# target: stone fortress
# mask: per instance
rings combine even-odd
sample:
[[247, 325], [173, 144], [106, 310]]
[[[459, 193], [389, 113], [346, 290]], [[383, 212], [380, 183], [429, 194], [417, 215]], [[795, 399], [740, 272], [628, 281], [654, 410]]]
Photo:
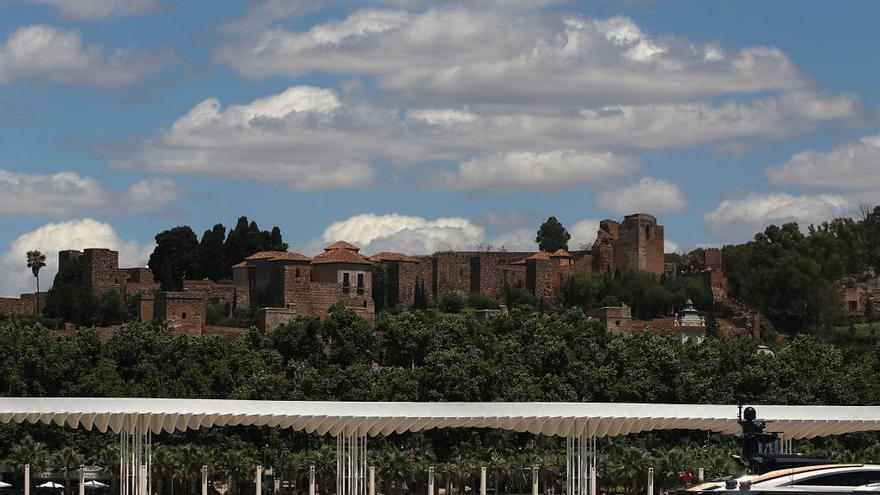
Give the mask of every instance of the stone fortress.
[[[124, 299], [136, 298], [141, 319], [167, 321], [182, 335], [199, 335], [213, 331], [205, 325], [207, 303], [221, 303], [230, 309], [251, 307], [259, 310], [259, 327], [273, 328], [299, 315], [324, 317], [332, 305], [339, 303], [372, 321], [375, 316], [372, 288], [373, 269], [381, 267], [386, 273], [392, 305], [412, 306], [417, 285], [423, 286], [430, 298], [439, 299], [447, 294], [481, 292], [503, 303], [509, 289], [519, 288], [552, 302], [561, 287], [574, 274], [610, 273], [617, 274], [639, 269], [656, 276], [704, 276], [720, 299], [727, 295], [719, 250], [706, 250], [702, 270], [697, 273], [683, 273], [664, 263], [664, 230], [651, 215], [641, 213], [626, 216], [622, 222], [602, 220], [595, 243], [587, 250], [544, 252], [465, 251], [440, 252], [425, 256], [410, 256], [402, 253], [382, 252], [367, 257], [355, 246], [342, 240], [329, 245], [314, 258], [291, 252], [258, 252], [233, 267], [232, 283], [219, 283], [208, 280], [185, 280], [181, 292], [162, 292], [148, 268], [118, 268], [118, 252], [98, 248], [59, 252], [59, 269], [72, 258], [80, 258], [83, 266], [83, 280], [94, 295], [116, 290]], [[0, 313], [34, 314], [37, 296], [24, 295], [18, 299], [0, 298]], [[603, 308], [613, 313], [621, 308]]]

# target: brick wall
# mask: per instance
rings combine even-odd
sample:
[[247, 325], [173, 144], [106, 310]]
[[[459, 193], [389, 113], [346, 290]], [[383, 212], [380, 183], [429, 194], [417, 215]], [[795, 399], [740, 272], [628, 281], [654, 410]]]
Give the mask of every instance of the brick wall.
[[227, 305], [231, 308], [235, 308], [240, 299], [238, 288], [232, 284], [219, 284], [210, 280], [184, 280], [183, 285], [184, 291], [197, 292], [203, 294], [209, 303], [219, 303]]
[[293, 320], [297, 316], [297, 312], [289, 308], [261, 308], [258, 313], [258, 321], [257, 325], [260, 330], [265, 331], [271, 331]]
[[703, 265], [707, 267], [714, 268], [722, 268], [722, 261], [721, 250], [717, 248], [710, 248], [704, 250], [703, 257]]
[[607, 333], [629, 333], [632, 322], [631, 307], [624, 305], [617, 307], [606, 307], [590, 310], [586, 313], [589, 317], [597, 319]]
[[662, 226], [657, 226], [655, 217], [645, 214], [628, 215], [620, 226], [619, 237], [612, 241], [615, 270], [621, 273], [636, 270], [651, 272], [660, 277], [664, 271], [664, 231]]
[[59, 252], [59, 264], [58, 262], [59, 271], [61, 271], [68, 261], [79, 258], [84, 254], [80, 251], [76, 250], [63, 250]]
[[137, 295], [137, 307], [139, 312], [138, 315], [141, 321], [151, 321], [154, 317], [155, 294], [151, 292], [144, 292]]
[[118, 252], [108, 249], [91, 248], [84, 250], [82, 257], [83, 265], [83, 283], [92, 290], [93, 294], [98, 295], [111, 290], [120, 291], [118, 259]]
[[170, 323], [175, 334], [191, 336], [201, 335], [204, 333], [206, 314], [206, 300], [203, 294], [188, 292], [159, 292], [155, 294], [154, 311], [154, 319]]
[[13, 298], [3, 297], [0, 300], [0, 314], [9, 315], [30, 315], [35, 313], [34, 299]]

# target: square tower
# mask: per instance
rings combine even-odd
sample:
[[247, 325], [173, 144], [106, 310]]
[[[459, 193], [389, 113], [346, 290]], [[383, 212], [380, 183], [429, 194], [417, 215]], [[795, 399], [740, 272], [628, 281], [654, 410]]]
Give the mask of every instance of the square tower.
[[118, 259], [118, 252], [104, 248], [92, 248], [85, 249], [82, 255], [83, 271], [83, 282], [95, 296], [113, 290], [119, 291], [120, 287]]

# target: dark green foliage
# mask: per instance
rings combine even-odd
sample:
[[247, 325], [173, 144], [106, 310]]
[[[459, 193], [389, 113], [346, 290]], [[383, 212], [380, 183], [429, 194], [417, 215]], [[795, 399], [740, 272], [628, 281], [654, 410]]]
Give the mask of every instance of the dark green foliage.
[[387, 271], [384, 265], [380, 264], [375, 264], [372, 268], [371, 282], [372, 284], [372, 297], [374, 302], [375, 312], [379, 313], [385, 310], [389, 305], [389, 301], [396, 301], [396, 299], [391, 299], [389, 292], [390, 288]]
[[206, 311], [206, 325], [242, 328], [256, 327], [257, 323], [257, 310], [252, 308], [237, 308], [233, 311], [228, 304], [215, 302], [207, 304]]
[[428, 295], [425, 289], [423, 280], [419, 280], [415, 286], [414, 303], [413, 308], [420, 310], [424, 310], [428, 309], [429, 302]]
[[226, 228], [221, 224], [217, 224], [210, 230], [206, 230], [203, 235], [199, 245], [199, 256], [201, 264], [201, 273], [204, 277], [214, 281], [218, 281], [225, 278], [229, 275], [229, 266], [227, 262], [224, 243], [226, 236]]
[[540, 303], [537, 297], [532, 294], [529, 290], [522, 288], [512, 288], [508, 291], [506, 303], [508, 307], [512, 309], [516, 307], [523, 306], [533, 309], [537, 309]]
[[456, 314], [461, 312], [464, 308], [466, 304], [466, 299], [461, 295], [457, 293], [447, 293], [440, 299], [439, 306], [443, 312]]
[[538, 229], [535, 241], [541, 251], [553, 252], [559, 249], [568, 249], [568, 242], [571, 236], [561, 223], [554, 216], [550, 216]]
[[[263, 399], [275, 400], [526, 401], [590, 401], [678, 403], [737, 403], [877, 405], [880, 395], [880, 331], [859, 327], [850, 339], [857, 351], [803, 335], [771, 356], [758, 353], [754, 341], [711, 338], [700, 344], [682, 344], [671, 335], [607, 335], [577, 308], [546, 314], [515, 307], [509, 315], [480, 323], [470, 316], [421, 311], [379, 315], [375, 329], [346, 309], [334, 306], [328, 319], [300, 318], [269, 333], [251, 331], [228, 344], [215, 337], [174, 337], [160, 323], [127, 323], [106, 343], [91, 329], [82, 329], [70, 337], [56, 337], [40, 326], [20, 319], [0, 320], [0, 396], [124, 396]], [[453, 472], [463, 481], [485, 464], [496, 467], [499, 491], [523, 493], [529, 489], [514, 467], [538, 465], [547, 483], [562, 483], [564, 445], [558, 439], [490, 430], [441, 430], [371, 439], [370, 454], [383, 483], [407, 481], [415, 493], [428, 465]], [[267, 462], [279, 471], [301, 473], [314, 463], [330, 484], [336, 458], [321, 438], [287, 430], [239, 427], [210, 429], [154, 437], [163, 447], [153, 452], [158, 494], [170, 494], [171, 473], [177, 471], [175, 493], [186, 493], [191, 485], [179, 473], [194, 477], [206, 458], [219, 477], [232, 476], [235, 483], [246, 484], [252, 465], [267, 445]], [[601, 487], [642, 490], [643, 481], [632, 466], [655, 466], [658, 484], [668, 488], [677, 469], [705, 467], [709, 476], [728, 474], [737, 468], [728, 462], [736, 447], [732, 437], [676, 431], [600, 440]], [[118, 437], [43, 425], [0, 425], [0, 457], [15, 466], [36, 450], [32, 443], [42, 443], [47, 458], [67, 445], [88, 459], [116, 459], [111, 446]], [[798, 445], [798, 450], [817, 450], [838, 458], [864, 460], [877, 451], [877, 435], [863, 434]]]
[[498, 309], [499, 306], [496, 300], [492, 297], [486, 294], [477, 292], [473, 292], [468, 294], [466, 302], [467, 306], [473, 309]]
[[86, 324], [91, 321], [96, 312], [96, 304], [90, 292], [83, 283], [83, 270], [81, 258], [73, 258], [66, 263], [63, 268], [59, 270], [55, 277], [53, 285], [48, 291], [45, 310], [45, 314], [53, 318], [58, 318], [80, 324]]
[[288, 245], [283, 242], [280, 229], [276, 226], [271, 231], [261, 231], [257, 223], [253, 221], [249, 222], [247, 216], [242, 216], [238, 220], [234, 229], [230, 231], [225, 243], [226, 258], [229, 267], [239, 263], [252, 254], [263, 251], [287, 251]]
[[195, 234], [189, 226], [179, 226], [155, 235], [156, 247], [150, 256], [148, 265], [163, 290], [174, 291], [182, 291], [184, 279], [201, 279], [201, 269], [199, 251], [199, 244]]

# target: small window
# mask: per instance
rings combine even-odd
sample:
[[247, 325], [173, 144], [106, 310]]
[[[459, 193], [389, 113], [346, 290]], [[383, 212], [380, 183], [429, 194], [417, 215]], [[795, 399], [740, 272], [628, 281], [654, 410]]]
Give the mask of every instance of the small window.
[[185, 320], [186, 318], [187, 320], [187, 314], [186, 312], [182, 312], [181, 318]]
[[650, 239], [650, 227], [646, 225], [645, 228], [645, 235], [646, 239]]
[[858, 305], [857, 301], [849, 301], [849, 310], [853, 312], [857, 311], [858, 307]]
[[363, 295], [364, 293], [364, 274], [362, 273], [358, 273], [357, 276], [357, 294], [359, 295]]
[[621, 320], [616, 320], [615, 323], [615, 325], [619, 327], [621, 322], [619, 321]]
[[342, 290], [343, 294], [349, 294], [350, 292], [350, 274], [346, 272], [347, 273], [343, 273], [343, 286]]
[[298, 267], [295, 271], [295, 278], [300, 278], [300, 270]]

